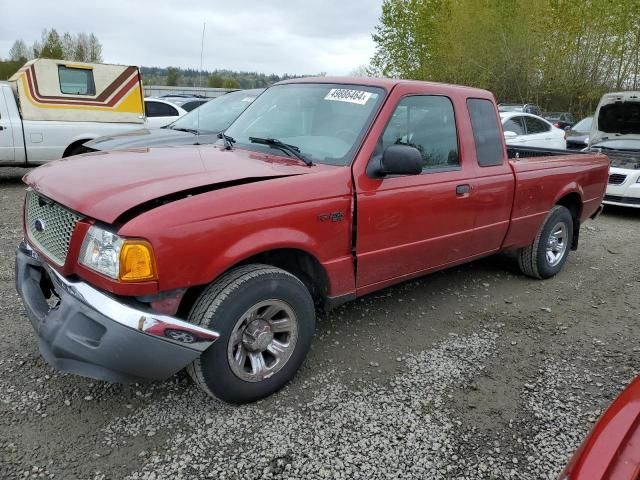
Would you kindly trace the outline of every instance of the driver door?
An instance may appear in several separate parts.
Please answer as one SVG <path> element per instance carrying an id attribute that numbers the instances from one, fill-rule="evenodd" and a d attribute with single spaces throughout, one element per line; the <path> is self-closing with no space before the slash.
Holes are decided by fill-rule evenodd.
<path id="1" fill-rule="evenodd" d="M 371 290 L 380 285 L 457 262 L 473 254 L 474 205 L 473 200 L 474 167 L 462 155 L 459 146 L 457 124 L 453 101 L 448 97 L 440 95 L 407 95 L 400 99 L 378 143 L 378 154 L 391 144 L 408 144 L 420 150 L 423 158 L 423 172 L 418 175 L 398 175 L 379 178 L 359 177 L 356 184 L 357 226 L 356 245 L 357 267 L 357 288 Z"/>

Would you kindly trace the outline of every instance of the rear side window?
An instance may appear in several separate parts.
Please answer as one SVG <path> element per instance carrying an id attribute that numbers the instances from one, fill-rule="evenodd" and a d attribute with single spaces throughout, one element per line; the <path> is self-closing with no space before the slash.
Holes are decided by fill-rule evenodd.
<path id="1" fill-rule="evenodd" d="M 526 116 L 528 117 L 524 117 L 527 131 L 527 134 L 535 134 L 547 132 L 551 129 L 551 126 L 545 122 L 536 118 Z"/>
<path id="2" fill-rule="evenodd" d="M 191 101 L 187 102 L 182 105 L 183 110 L 189 112 L 207 102 L 207 100 L 199 100 L 195 101 Z"/>
<path id="3" fill-rule="evenodd" d="M 491 101 L 484 99 L 467 99 L 467 106 L 470 116 L 474 137 L 478 164 L 482 167 L 501 165 L 503 162 L 503 150 L 499 122 L 494 105 Z"/>
<path id="4" fill-rule="evenodd" d="M 524 124 L 521 116 L 517 116 L 511 118 L 504 123 L 503 128 L 505 132 L 511 131 L 519 135 L 524 135 L 525 133 Z"/>
<path id="5" fill-rule="evenodd" d="M 457 132 L 453 107 L 450 99 L 443 96 L 408 96 L 401 100 L 395 110 L 382 138 L 383 149 L 393 144 L 400 144 L 413 146 L 421 152 L 423 160 L 423 171 L 428 172 L 429 170 L 458 167 L 459 163 Z"/>
<path id="6" fill-rule="evenodd" d="M 60 89 L 61 93 L 65 94 L 82 95 L 95 95 L 95 86 L 93 74 L 93 70 L 85 68 L 79 68 L 69 67 L 59 64 L 58 69 Z"/>
<path id="7" fill-rule="evenodd" d="M 159 117 L 174 116 L 178 116 L 178 111 L 173 107 L 165 103 L 153 101 L 145 101 L 145 112 L 147 117 Z"/>

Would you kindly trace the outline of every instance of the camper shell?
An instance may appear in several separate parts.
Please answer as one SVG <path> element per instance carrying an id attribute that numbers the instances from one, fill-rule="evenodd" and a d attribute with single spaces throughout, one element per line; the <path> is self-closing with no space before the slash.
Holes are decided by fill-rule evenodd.
<path id="1" fill-rule="evenodd" d="M 141 75 L 138 67 L 132 66 L 75 62 L 47 59 L 36 59 L 28 62 L 8 80 L 16 97 L 23 120 L 44 120 L 127 123 L 144 123 L 144 111 Z"/>
<path id="2" fill-rule="evenodd" d="M 0 166 L 33 166 L 52 160 L 84 152 L 83 143 L 99 137 L 115 135 L 145 127 L 144 98 L 140 70 L 135 66 L 96 64 L 47 59 L 36 59 L 27 63 L 6 82 L 0 82 Z"/>

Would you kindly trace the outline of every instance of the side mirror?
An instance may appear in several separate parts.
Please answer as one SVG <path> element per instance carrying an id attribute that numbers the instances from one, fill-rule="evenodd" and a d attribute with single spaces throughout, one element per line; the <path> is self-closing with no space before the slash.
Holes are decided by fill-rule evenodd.
<path id="1" fill-rule="evenodd" d="M 381 163 L 381 175 L 417 175 L 422 173 L 423 165 L 422 155 L 417 148 L 407 145 L 397 145 L 393 144 L 386 148 L 382 154 Z"/>
<path id="2" fill-rule="evenodd" d="M 507 139 L 512 139 L 517 137 L 518 136 L 517 133 L 516 133 L 512 131 L 504 131 L 504 138 Z"/>

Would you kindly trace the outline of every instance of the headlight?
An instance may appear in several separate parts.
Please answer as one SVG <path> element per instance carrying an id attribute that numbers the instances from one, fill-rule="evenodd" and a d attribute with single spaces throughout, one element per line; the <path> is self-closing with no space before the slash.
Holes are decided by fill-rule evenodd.
<path id="1" fill-rule="evenodd" d="M 156 278 L 155 265 L 153 253 L 151 246 L 148 242 L 136 239 L 124 239 L 113 233 L 93 225 L 88 231 L 82 245 L 79 262 L 90 269 L 114 279 L 127 282 L 151 280 Z"/>

